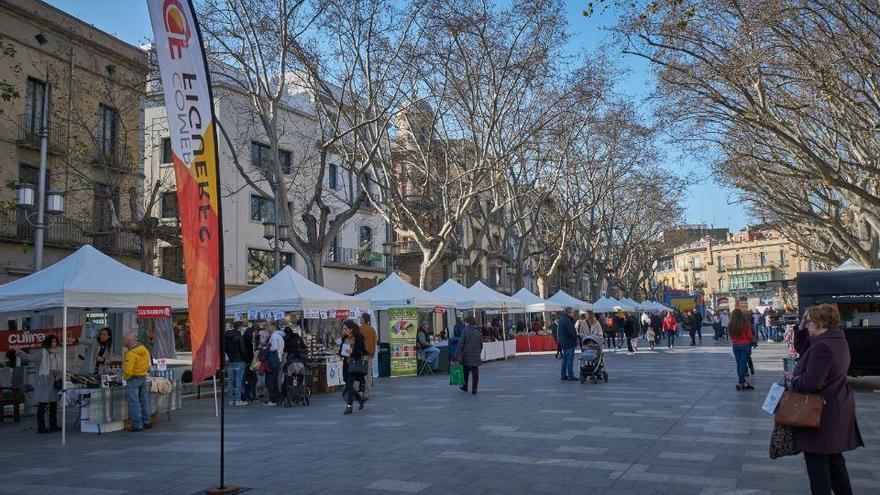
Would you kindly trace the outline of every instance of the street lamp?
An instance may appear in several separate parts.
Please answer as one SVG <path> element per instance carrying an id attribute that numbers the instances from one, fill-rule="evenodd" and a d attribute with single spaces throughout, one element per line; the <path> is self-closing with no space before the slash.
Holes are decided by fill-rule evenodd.
<path id="1" fill-rule="evenodd" d="M 281 271 L 281 261 L 280 254 L 284 243 L 288 242 L 290 238 L 290 233 L 289 226 L 278 220 L 277 216 L 271 220 L 264 220 L 263 224 L 264 228 L 264 232 L 263 236 L 269 243 L 272 248 L 274 255 L 274 275 Z"/>

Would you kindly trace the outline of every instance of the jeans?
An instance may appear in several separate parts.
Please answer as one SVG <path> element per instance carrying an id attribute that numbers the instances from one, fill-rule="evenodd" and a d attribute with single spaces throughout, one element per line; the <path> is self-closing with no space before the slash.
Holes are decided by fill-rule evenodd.
<path id="1" fill-rule="evenodd" d="M 757 332 L 757 337 L 759 340 L 763 340 L 767 338 L 767 334 L 765 332 L 765 327 L 762 325 L 756 325 L 755 328 Z"/>
<path id="2" fill-rule="evenodd" d="M 464 380 L 464 390 L 467 391 L 468 385 L 468 377 L 471 376 L 471 389 L 474 395 L 477 391 L 479 379 L 479 366 L 463 366 Z"/>
<path id="3" fill-rule="evenodd" d="M 436 347 L 432 346 L 422 350 L 425 354 L 425 361 L 429 363 L 432 369 L 434 370 L 438 369 L 439 364 L 438 359 L 440 352 Z"/>
<path id="4" fill-rule="evenodd" d="M 575 348 L 567 348 L 562 350 L 562 354 L 561 375 L 563 378 L 568 377 L 574 377 L 574 370 L 573 372 L 574 360 Z"/>
<path id="5" fill-rule="evenodd" d="M 280 390 L 278 380 L 278 371 L 274 372 L 265 374 L 265 382 L 269 398 L 269 402 L 277 402 L 280 398 Z"/>
<path id="6" fill-rule="evenodd" d="M 771 327 L 767 327 L 766 336 L 767 339 L 770 340 L 775 341 L 778 330 L 778 328 L 774 326 L 769 326 Z"/>
<path id="7" fill-rule="evenodd" d="M 844 458 L 842 453 L 832 454 L 819 454 L 803 453 L 810 482 L 810 486 L 812 495 L 832 495 L 832 489 L 835 495 L 849 495 L 853 493 Z"/>
<path id="8" fill-rule="evenodd" d="M 227 381 L 226 398 L 229 402 L 242 400 L 242 388 L 244 380 L 245 364 L 244 362 L 230 362 L 227 366 Z"/>
<path id="9" fill-rule="evenodd" d="M 752 349 L 751 344 L 736 344 L 732 346 L 737 368 L 738 382 L 740 384 L 746 383 L 746 377 L 748 374 L 748 362 L 751 356 L 751 351 Z"/>
<path id="10" fill-rule="evenodd" d="M 666 331 L 667 343 L 667 347 L 670 348 L 674 348 L 675 336 L 675 332 L 673 331 Z"/>
<path id="11" fill-rule="evenodd" d="M 130 377 L 126 382 L 126 392 L 128 405 L 129 415 L 133 428 L 138 429 L 149 423 L 149 391 L 145 376 Z"/>

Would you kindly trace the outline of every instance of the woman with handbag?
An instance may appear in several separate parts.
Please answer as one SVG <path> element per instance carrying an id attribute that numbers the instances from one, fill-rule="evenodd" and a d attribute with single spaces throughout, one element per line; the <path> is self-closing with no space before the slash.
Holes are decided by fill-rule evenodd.
<path id="1" fill-rule="evenodd" d="M 37 367 L 37 379 L 34 384 L 34 401 L 38 403 L 37 415 L 38 433 L 48 433 L 62 430 L 58 425 L 57 415 L 59 395 L 63 385 L 63 358 L 62 347 L 57 336 L 53 334 L 47 334 L 38 353 L 34 354 L 18 352 L 19 358 L 24 362 L 34 363 Z M 46 427 L 46 416 L 48 408 L 49 428 Z"/>
<path id="2" fill-rule="evenodd" d="M 853 493 L 842 452 L 864 446 L 856 420 L 854 395 L 847 382 L 847 373 L 850 363 L 850 352 L 844 333 L 839 329 L 840 315 L 836 305 L 822 304 L 808 308 L 805 317 L 811 345 L 800 357 L 793 373 L 784 375 L 791 385 L 791 390 L 804 394 L 819 394 L 825 401 L 818 428 L 793 428 L 796 448 L 803 453 L 813 495 L 845 495 Z"/>
<path id="3" fill-rule="evenodd" d="M 731 312 L 728 327 L 728 333 L 736 363 L 737 368 L 738 382 L 736 386 L 736 390 L 753 390 L 754 388 L 746 379 L 749 373 L 748 363 L 751 357 L 752 343 L 754 338 L 754 334 L 751 325 L 741 309 L 737 308 Z"/>
<path id="4" fill-rule="evenodd" d="M 359 325 L 353 320 L 346 320 L 343 324 L 343 337 L 340 345 L 339 354 L 343 359 L 343 377 L 345 384 L 345 394 L 347 405 L 344 414 L 352 414 L 353 408 L 353 403 L 355 399 L 359 402 L 359 410 L 364 409 L 365 399 L 361 392 L 365 386 L 365 378 L 367 370 L 367 364 L 365 358 L 367 351 L 363 335 L 360 330 Z M 359 384 L 359 388 L 355 388 L 355 381 Z"/>

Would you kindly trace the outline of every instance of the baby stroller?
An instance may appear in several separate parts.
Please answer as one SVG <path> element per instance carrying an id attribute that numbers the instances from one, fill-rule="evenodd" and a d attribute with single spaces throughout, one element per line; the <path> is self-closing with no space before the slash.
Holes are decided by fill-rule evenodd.
<path id="1" fill-rule="evenodd" d="M 579 359 L 580 381 L 583 385 L 589 377 L 591 383 L 596 384 L 600 378 L 607 383 L 608 381 L 608 375 L 604 368 L 604 356 L 602 350 L 603 345 L 602 338 L 594 335 L 589 335 L 584 338 L 581 353 Z"/>
<path id="2" fill-rule="evenodd" d="M 307 406 L 310 405 L 310 390 L 308 386 L 308 368 L 302 360 L 296 357 L 292 357 L 287 360 L 282 370 L 284 378 L 282 393 L 281 404 L 288 408 L 297 403 Z"/>

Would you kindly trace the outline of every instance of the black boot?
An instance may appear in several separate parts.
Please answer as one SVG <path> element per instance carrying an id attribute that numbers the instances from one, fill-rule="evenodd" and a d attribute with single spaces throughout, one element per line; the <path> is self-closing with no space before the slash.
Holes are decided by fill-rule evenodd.
<path id="1" fill-rule="evenodd" d="M 46 411 L 48 403 L 40 402 L 37 409 L 37 424 L 38 426 L 37 433 L 49 433 L 49 431 L 46 427 L 45 423 L 45 419 Z"/>
<path id="2" fill-rule="evenodd" d="M 63 430 L 58 426 L 58 413 L 57 415 L 58 403 L 56 402 L 51 402 L 48 409 L 49 415 L 49 430 L 55 432 Z"/>

